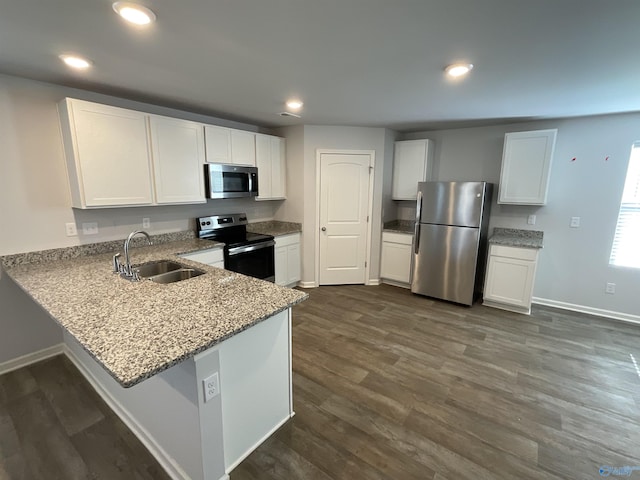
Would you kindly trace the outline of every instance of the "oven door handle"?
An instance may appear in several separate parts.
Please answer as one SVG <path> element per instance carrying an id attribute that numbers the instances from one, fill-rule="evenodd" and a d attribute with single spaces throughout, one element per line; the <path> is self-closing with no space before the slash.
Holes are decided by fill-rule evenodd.
<path id="1" fill-rule="evenodd" d="M 271 247 L 275 245 L 275 241 L 270 241 L 257 244 L 245 246 L 230 248 L 228 251 L 228 255 L 235 255 L 249 252 Z"/>

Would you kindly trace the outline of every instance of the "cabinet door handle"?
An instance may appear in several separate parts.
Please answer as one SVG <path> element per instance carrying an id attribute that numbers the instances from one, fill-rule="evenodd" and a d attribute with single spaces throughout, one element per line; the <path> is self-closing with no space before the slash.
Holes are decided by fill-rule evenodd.
<path id="1" fill-rule="evenodd" d="M 326 231 L 326 227 L 322 227 L 321 229 L 323 232 Z"/>

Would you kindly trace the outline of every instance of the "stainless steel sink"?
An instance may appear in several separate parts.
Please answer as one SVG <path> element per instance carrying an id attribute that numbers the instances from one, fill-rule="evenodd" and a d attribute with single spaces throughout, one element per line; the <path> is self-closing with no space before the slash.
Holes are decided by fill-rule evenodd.
<path id="1" fill-rule="evenodd" d="M 184 268 L 181 264 L 168 260 L 160 260 L 143 264 L 134 268 L 138 273 L 139 277 L 146 278 L 158 275 L 177 270 Z"/>
<path id="2" fill-rule="evenodd" d="M 144 279 L 163 284 L 173 283 L 199 276 L 205 273 L 204 271 L 188 267 L 171 260 L 159 260 L 132 267 L 140 279 Z"/>
<path id="3" fill-rule="evenodd" d="M 149 277 L 148 279 L 156 283 L 166 284 L 186 280 L 195 277 L 200 276 L 206 272 L 200 270 L 189 268 L 180 268 L 180 269 L 171 271 L 161 274 Z"/>

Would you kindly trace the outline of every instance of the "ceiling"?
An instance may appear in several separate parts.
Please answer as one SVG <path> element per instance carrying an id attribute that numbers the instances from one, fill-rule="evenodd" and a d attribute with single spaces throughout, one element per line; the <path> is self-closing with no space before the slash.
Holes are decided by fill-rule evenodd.
<path id="1" fill-rule="evenodd" d="M 0 0 L 0 72 L 270 127 L 298 124 L 379 126 L 404 131 L 634 111 L 640 111 L 640 1 L 631 0 L 140 0 L 157 14 L 157 22 L 146 28 L 132 28 L 113 12 L 110 0 Z M 95 62 L 89 71 L 73 72 L 58 60 L 59 53 L 80 53 Z M 458 60 L 475 64 L 468 78 L 449 82 L 442 73 L 445 66 Z M 286 99 L 295 96 L 305 101 L 301 119 L 280 117 Z"/>

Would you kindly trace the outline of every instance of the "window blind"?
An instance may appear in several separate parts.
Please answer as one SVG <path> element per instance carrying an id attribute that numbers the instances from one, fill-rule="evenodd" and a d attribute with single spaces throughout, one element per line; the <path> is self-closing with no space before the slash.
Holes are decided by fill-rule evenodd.
<path id="1" fill-rule="evenodd" d="M 632 148 L 616 227 L 609 264 L 619 266 L 640 268 L 640 142 L 635 142 Z"/>

